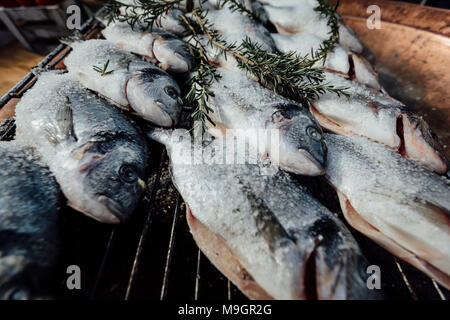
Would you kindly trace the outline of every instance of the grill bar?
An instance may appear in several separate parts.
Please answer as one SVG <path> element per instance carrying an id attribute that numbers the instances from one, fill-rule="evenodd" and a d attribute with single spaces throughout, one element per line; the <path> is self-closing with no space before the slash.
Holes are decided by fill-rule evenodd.
<path id="1" fill-rule="evenodd" d="M 418 300 L 418 298 L 409 281 L 403 269 L 397 259 L 397 258 L 393 257 L 394 261 L 403 279 L 403 280 L 409 291 L 413 300 Z"/>
<path id="2" fill-rule="evenodd" d="M 91 291 L 90 298 L 92 300 L 94 299 L 100 282 L 103 276 L 103 271 L 104 273 L 106 263 L 111 252 L 117 231 L 117 227 L 113 227 L 113 228 L 110 234 L 109 240 L 108 240 L 104 255 L 103 255 L 101 263 L 96 276 L 95 279 L 94 285 Z"/>
<path id="3" fill-rule="evenodd" d="M 161 155 L 159 166 L 156 176 L 156 179 L 152 187 L 150 201 L 147 215 L 145 223 L 141 234 L 136 252 L 135 258 L 133 263 L 125 296 L 125 300 L 130 300 L 132 290 L 135 284 L 136 278 L 138 272 L 143 250 L 145 245 L 145 241 L 147 237 L 148 230 L 151 223 L 152 212 L 154 208 L 154 201 L 159 184 L 162 170 L 167 157 L 166 149 L 164 149 Z"/>
<path id="4" fill-rule="evenodd" d="M 202 254 L 199 248 L 198 250 L 197 257 L 196 272 L 195 283 L 194 300 L 198 300 L 199 298 L 200 277 L 200 273 L 201 269 L 200 270 L 201 264 L 201 256 Z"/>
<path id="5" fill-rule="evenodd" d="M 180 209 L 181 197 L 179 194 L 177 197 L 174 215 L 173 214 L 173 219 L 171 231 L 168 248 L 167 253 L 166 263 L 164 271 L 163 284 L 162 284 L 160 300 L 166 299 L 167 295 L 167 290 L 170 272 L 170 267 L 172 262 L 172 258 L 175 247 L 175 241 L 177 222 Z"/>
<path id="6" fill-rule="evenodd" d="M 434 287 L 438 293 L 440 298 L 442 299 L 440 300 L 447 300 L 445 295 L 443 293 L 436 281 L 433 278 L 432 281 Z"/>

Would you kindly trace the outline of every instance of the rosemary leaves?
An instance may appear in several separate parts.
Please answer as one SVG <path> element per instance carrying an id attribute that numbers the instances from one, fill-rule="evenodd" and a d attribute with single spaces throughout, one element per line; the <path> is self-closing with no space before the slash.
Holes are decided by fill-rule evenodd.
<path id="1" fill-rule="evenodd" d="M 334 9 L 326 0 L 318 0 L 318 6 L 313 10 L 320 12 L 321 15 L 327 18 L 327 24 L 330 29 L 330 37 L 322 42 L 321 46 L 319 48 L 316 52 L 312 54 L 312 58 L 317 61 L 322 60 L 324 64 L 328 53 L 333 49 L 334 45 L 339 42 L 339 26 L 337 14 L 336 10 L 339 5 L 339 0 L 338 0 Z"/>
<path id="2" fill-rule="evenodd" d="M 167 13 L 182 2 L 182 0 L 135 0 L 135 4 L 126 4 L 115 0 L 111 0 L 107 5 L 107 10 L 106 19 L 108 24 L 115 21 L 126 22 L 133 28 L 138 23 L 143 25 L 150 29 L 152 29 L 159 16 Z"/>
<path id="3" fill-rule="evenodd" d="M 110 60 L 108 59 L 103 66 L 93 66 L 93 70 L 100 73 L 101 76 L 108 75 L 106 74 L 111 74 L 114 70 L 107 71 L 107 70 Z"/>
<path id="4" fill-rule="evenodd" d="M 197 48 L 202 42 L 199 36 L 199 31 L 208 38 L 208 45 L 213 44 L 222 51 L 224 55 L 229 54 L 235 58 L 239 67 L 247 72 L 257 78 L 261 85 L 272 90 L 277 93 L 294 100 L 309 101 L 316 98 L 327 91 L 335 93 L 340 96 L 346 96 L 345 88 L 337 87 L 323 83 L 324 79 L 323 69 L 313 66 L 317 60 L 311 59 L 307 56 L 302 57 L 292 52 L 287 53 L 273 52 L 269 52 L 262 49 L 260 45 L 254 43 L 248 38 L 243 39 L 241 44 L 232 43 L 228 44 L 207 19 L 207 12 L 200 8 L 193 10 L 192 19 L 182 18 L 191 33 L 191 39 L 194 39 Z M 205 55 L 205 49 L 199 50 L 199 54 Z M 208 58 L 203 57 L 204 60 Z"/>
<path id="5" fill-rule="evenodd" d="M 208 19 L 208 11 L 201 8 L 204 1 L 200 1 L 200 6 L 194 9 L 189 16 L 179 15 L 179 20 L 184 27 L 188 36 L 188 42 L 195 56 L 196 64 L 193 75 L 189 81 L 185 100 L 194 105 L 195 109 L 192 115 L 194 119 L 201 123 L 202 129 L 206 129 L 207 122 L 214 124 L 208 114 L 213 111 L 208 106 L 208 99 L 215 94 L 209 89 L 211 84 L 218 79 L 217 66 L 210 60 L 206 46 L 212 46 L 220 51 L 220 55 L 229 56 L 235 59 L 238 67 L 259 81 L 261 85 L 272 90 L 276 93 L 297 101 L 310 101 L 317 98 L 325 92 L 332 92 L 340 96 L 346 96 L 346 88 L 334 86 L 324 82 L 325 76 L 322 68 L 316 66 L 317 61 L 325 61 L 327 54 L 339 40 L 339 31 L 338 18 L 335 11 L 330 4 L 323 0 L 318 0 L 319 6 L 314 9 L 327 18 L 330 29 L 330 37 L 324 41 L 317 51 L 305 56 L 301 56 L 293 52 L 286 53 L 265 51 L 261 45 L 247 37 L 237 42 L 230 43 L 215 29 L 213 24 Z M 151 28 L 159 17 L 180 5 L 181 0 L 169 0 L 163 1 L 147 0 L 136 0 L 137 4 L 125 4 L 115 1 L 110 2 L 110 9 L 107 17 L 108 21 L 125 21 L 133 27 L 138 22 Z M 259 22 L 259 17 L 240 0 L 218 0 L 217 5 L 233 12 L 242 14 L 254 21 Z"/>

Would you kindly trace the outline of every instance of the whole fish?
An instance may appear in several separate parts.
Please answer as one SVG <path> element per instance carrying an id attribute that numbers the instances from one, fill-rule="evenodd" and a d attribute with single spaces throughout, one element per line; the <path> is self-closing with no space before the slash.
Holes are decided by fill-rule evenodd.
<path id="1" fill-rule="evenodd" d="M 350 79 L 354 79 L 360 83 L 364 84 L 376 90 L 382 90 L 378 80 L 378 76 L 368 61 L 362 57 L 337 44 L 333 48 L 327 55 L 324 64 L 322 59 L 315 64 L 319 67 L 323 67 L 331 72 L 336 72 Z M 316 52 L 323 43 L 323 39 L 311 33 L 304 32 L 293 35 L 287 34 L 271 34 L 279 51 L 286 53 L 294 51 L 301 56 L 309 55 L 311 51 Z"/>
<path id="2" fill-rule="evenodd" d="M 275 25 L 278 32 L 282 34 L 296 34 L 305 32 L 313 34 L 324 40 L 329 38 L 331 30 L 328 24 L 328 18 L 321 14 L 319 11 L 315 10 L 319 4 L 317 0 L 263 0 L 259 2 L 266 4 L 263 7 L 270 22 Z M 357 53 L 363 53 L 364 47 L 354 32 L 346 26 L 338 15 L 339 33 L 339 44 L 347 49 Z"/>
<path id="3" fill-rule="evenodd" d="M 40 158 L 32 148 L 14 142 L 0 142 L 0 300 L 23 300 L 48 297 L 51 293 L 51 286 L 60 245 L 59 231 L 58 227 L 59 221 L 59 211 L 61 196 L 60 189 L 48 168 L 42 164 Z"/>
<path id="4" fill-rule="evenodd" d="M 150 29 L 142 23 L 136 23 L 132 28 L 127 22 L 111 22 L 101 31 L 102 35 L 110 42 L 124 50 L 141 55 L 151 62 L 156 64 L 164 70 L 175 73 L 182 72 L 186 72 L 191 69 L 193 62 L 193 57 L 190 51 L 188 44 L 173 34 L 156 27 Z"/>
<path id="5" fill-rule="evenodd" d="M 379 144 L 360 137 L 348 137 L 329 134 L 325 136 L 329 147 L 326 170 L 326 177 L 338 192 L 341 207 L 348 222 L 355 228 L 400 258 L 410 263 L 450 289 L 450 180 L 429 171 Z"/>
<path id="6" fill-rule="evenodd" d="M 346 79 L 336 74 L 326 72 L 326 82 L 339 86 L 346 87 L 350 97 L 340 97 L 331 93 L 325 93 L 311 103 L 311 112 L 322 126 L 334 132 L 341 134 L 362 136 L 381 143 L 397 151 L 404 156 L 411 159 L 428 168 L 439 173 L 445 173 L 447 169 L 447 162 L 442 148 L 436 136 L 422 118 L 410 112 L 405 105 L 387 95 L 371 89 L 365 86 Z"/>
<path id="7" fill-rule="evenodd" d="M 101 222 L 110 223 L 118 223 L 127 219 L 133 212 L 145 188 L 144 177 L 149 160 L 149 153 L 144 136 L 135 123 L 121 110 L 113 107 L 107 102 L 84 88 L 68 74 L 58 74 L 54 72 L 47 72 L 39 75 L 38 81 L 24 96 L 16 107 L 17 138 L 26 144 L 36 147 L 55 176 L 70 206 Z"/>
<path id="8" fill-rule="evenodd" d="M 193 235 L 199 246 L 212 262 L 250 298 L 255 299 L 370 299 L 378 297 L 378 293 L 368 289 L 366 285 L 366 270 L 367 264 L 351 234 L 337 218 L 310 195 L 305 188 L 295 182 L 284 171 L 274 171 L 263 162 L 254 161 L 256 153 L 250 151 L 246 162 L 222 162 L 229 154 L 236 156 L 233 145 L 229 145 L 230 140 L 217 139 L 192 146 L 189 134 L 182 130 L 169 131 L 162 129 L 156 129 L 148 136 L 166 145 L 168 151 L 173 182 L 189 207 L 187 218 Z"/>
<path id="9" fill-rule="evenodd" d="M 64 62 L 71 74 L 86 87 L 100 94 L 120 106 L 130 108 L 139 116 L 155 124 L 163 126 L 172 126 L 176 124 L 181 113 L 182 105 L 180 96 L 181 92 L 177 83 L 169 74 L 152 64 L 143 60 L 136 56 L 120 49 L 113 44 L 105 40 L 89 40 L 71 43 L 73 50 Z"/>
<path id="10" fill-rule="evenodd" d="M 241 72 L 233 72 L 219 69 L 220 79 L 211 84 L 210 88 L 215 94 L 208 101 L 208 105 L 214 110 L 208 114 L 215 124 L 209 128 L 209 132 L 215 136 L 234 135 L 247 139 L 252 146 L 257 146 L 260 153 L 265 156 L 285 170 L 298 174 L 311 175 L 319 175 L 323 173 L 323 166 L 326 155 L 326 146 L 322 131 L 318 124 L 307 108 L 298 103 L 276 94 L 270 90 L 264 88 Z"/>

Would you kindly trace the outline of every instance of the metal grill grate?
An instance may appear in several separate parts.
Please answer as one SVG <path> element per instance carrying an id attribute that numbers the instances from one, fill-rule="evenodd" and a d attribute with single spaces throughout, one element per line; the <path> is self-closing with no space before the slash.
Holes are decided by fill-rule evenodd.
<path id="1" fill-rule="evenodd" d="M 147 192 L 134 217 L 128 222 L 122 225 L 113 227 L 96 222 L 68 208 L 63 209 L 62 233 L 64 248 L 61 260 L 59 294 L 60 298 L 123 299 L 172 299 L 241 300 L 246 299 L 232 283 L 220 274 L 196 246 L 189 232 L 185 218 L 185 207 L 181 198 L 170 181 L 167 166 L 167 152 L 156 143 L 150 146 L 153 151 L 153 165 L 149 176 Z M 449 291 L 439 286 L 436 282 L 402 261 L 398 260 L 386 251 L 355 231 L 354 233 L 365 255 L 371 263 L 379 265 L 382 271 L 382 282 L 390 298 L 403 299 L 447 299 L 450 295 Z M 71 264 L 77 264 L 81 266 L 83 289 L 79 292 L 72 292 L 65 289 L 65 267 Z M 20 98 L 24 92 L 34 84 L 36 78 L 31 71 L 5 95 L 0 100 L 1 109 L 14 98 Z M 38 68 L 54 69 L 71 50 L 68 46 L 61 44 L 38 64 Z M 320 185 L 322 199 L 333 212 L 340 212 L 339 204 L 335 201 L 334 192 L 330 187 Z M 92 16 L 77 33 L 83 37 L 98 33 L 99 23 Z M 1 140 L 10 138 L 15 129 L 13 122 L 9 122 L 0 135 Z"/>

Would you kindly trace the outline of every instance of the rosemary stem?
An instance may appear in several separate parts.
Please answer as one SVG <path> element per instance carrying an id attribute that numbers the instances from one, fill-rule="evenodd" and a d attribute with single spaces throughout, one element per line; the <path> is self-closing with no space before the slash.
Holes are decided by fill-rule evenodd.
<path id="1" fill-rule="evenodd" d="M 218 47 L 223 50 L 232 55 L 236 58 L 241 60 L 251 65 L 254 65 L 254 62 L 243 56 L 234 50 L 232 50 L 228 47 L 217 41 L 216 41 L 215 37 L 212 36 L 209 30 L 205 26 L 204 20 L 199 16 L 197 12 L 193 12 L 193 14 L 196 18 L 202 30 L 207 37 L 212 42 Z"/>

